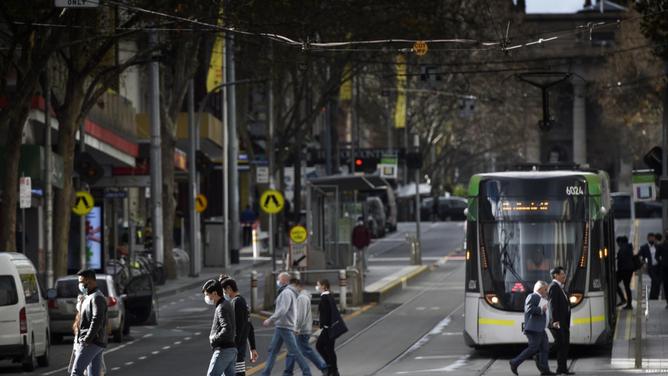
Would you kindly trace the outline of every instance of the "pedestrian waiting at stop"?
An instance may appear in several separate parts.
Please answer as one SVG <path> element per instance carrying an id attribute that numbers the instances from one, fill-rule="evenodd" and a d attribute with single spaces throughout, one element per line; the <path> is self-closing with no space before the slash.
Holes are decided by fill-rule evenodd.
<path id="1" fill-rule="evenodd" d="M 235 374 L 237 351 L 235 340 L 235 324 L 234 309 L 231 303 L 224 299 L 223 287 L 219 281 L 211 279 L 206 282 L 202 289 L 206 304 L 215 306 L 213 321 L 209 339 L 213 352 L 207 373 L 207 376 L 221 376 L 219 375 L 231 376 Z"/>
<path id="2" fill-rule="evenodd" d="M 328 375 L 328 371 L 327 364 L 319 354 L 310 346 L 309 341 L 312 331 L 313 323 L 311 305 L 311 297 L 309 292 L 305 290 L 303 283 L 298 278 L 291 281 L 298 290 L 299 294 L 296 307 L 297 311 L 296 320 L 297 344 L 304 357 L 311 361 L 321 371 L 323 375 Z M 287 354 L 284 376 L 288 376 L 293 375 L 295 356 L 289 353 Z"/>
<path id="3" fill-rule="evenodd" d="M 618 244 L 617 263 L 617 269 L 616 273 L 617 279 L 617 293 L 620 298 L 620 302 L 619 305 L 625 305 L 624 309 L 633 309 L 632 303 L 631 280 L 634 272 L 633 251 L 632 247 L 628 242 L 628 238 L 625 236 L 620 236 L 616 238 L 617 246 Z M 622 291 L 618 283 L 623 283 L 625 292 L 625 296 Z"/>
<path id="4" fill-rule="evenodd" d="M 651 286 L 649 295 L 649 299 L 653 300 L 657 300 L 659 296 L 661 285 L 661 272 L 657 257 L 658 256 L 657 251 L 658 247 L 655 233 L 647 233 L 647 243 L 641 246 L 639 253 L 647 267 L 647 272 L 651 280 Z"/>
<path id="5" fill-rule="evenodd" d="M 367 248 L 370 244 L 371 240 L 371 233 L 362 216 L 360 216 L 355 227 L 353 228 L 352 235 L 352 243 L 355 248 L 355 256 L 356 260 L 355 267 L 361 263 L 362 268 L 364 273 L 368 271 L 368 252 Z"/>
<path id="6" fill-rule="evenodd" d="M 329 373 L 328 376 L 339 376 L 337 361 L 337 357 L 335 351 L 335 340 L 348 330 L 342 318 L 334 300 L 330 292 L 330 282 L 326 279 L 320 279 L 316 285 L 316 290 L 321 293 L 321 297 L 318 308 L 319 314 L 319 324 L 322 329 L 316 344 L 316 348 L 327 364 Z"/>
<path id="7" fill-rule="evenodd" d="M 244 376 L 246 368 L 245 360 L 249 347 L 249 336 L 251 332 L 250 311 L 249 307 L 245 299 L 240 294 L 236 281 L 231 278 L 226 278 L 221 281 L 225 300 L 231 303 L 234 309 L 235 325 L 235 342 L 237 350 L 236 365 L 235 369 L 237 376 Z M 251 363 L 257 358 L 257 352 L 255 349 L 254 339 L 251 347 L 250 345 Z"/>
<path id="8" fill-rule="evenodd" d="M 269 348 L 269 355 L 265 363 L 265 367 L 260 375 L 266 376 L 270 375 L 279 352 L 284 342 L 289 354 L 293 355 L 299 366 L 303 375 L 307 376 L 311 375 L 310 369 L 306 360 L 297 345 L 295 333 L 296 326 L 297 300 L 299 293 L 294 285 L 290 285 L 290 274 L 283 272 L 278 275 L 277 286 L 280 292 L 276 300 L 274 314 L 263 322 L 263 326 L 268 327 L 273 324 L 275 325 L 274 333 Z"/>
<path id="9" fill-rule="evenodd" d="M 549 350 L 549 340 L 546 331 L 550 322 L 549 315 L 547 295 L 547 283 L 539 280 L 534 284 L 533 293 L 528 295 L 525 301 L 524 316 L 524 333 L 528 339 L 528 347 L 522 351 L 519 355 L 509 361 L 511 370 L 515 375 L 519 375 L 517 369 L 521 363 L 535 355 L 536 357 L 536 365 L 541 375 L 556 375 L 556 373 L 550 371 L 548 362 Z"/>

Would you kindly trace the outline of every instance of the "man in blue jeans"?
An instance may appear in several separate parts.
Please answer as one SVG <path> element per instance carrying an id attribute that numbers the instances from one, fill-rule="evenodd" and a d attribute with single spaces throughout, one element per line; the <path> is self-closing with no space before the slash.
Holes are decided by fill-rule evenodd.
<path id="1" fill-rule="evenodd" d="M 297 334 L 296 338 L 298 347 L 304 357 L 310 360 L 318 369 L 322 371 L 323 375 L 326 375 L 328 371 L 327 365 L 322 357 L 310 346 L 309 341 L 313 325 L 310 294 L 304 290 L 304 287 L 300 280 L 295 279 L 290 282 L 300 293 L 297 299 L 296 306 L 297 311 L 296 318 L 296 324 Z M 286 358 L 286 364 L 284 376 L 289 376 L 293 375 L 295 360 L 295 355 L 289 352 Z"/>
<path id="2" fill-rule="evenodd" d="M 78 287 L 80 292 L 86 296 L 81 306 L 79 323 L 76 340 L 79 344 L 76 352 L 72 370 L 72 376 L 83 376 L 85 370 L 87 369 L 89 376 L 99 376 L 102 362 L 102 355 L 108 341 L 106 328 L 107 318 L 107 301 L 105 297 L 97 287 L 96 280 L 96 274 L 92 269 L 81 270 L 77 273 L 79 282 Z"/>
<path id="3" fill-rule="evenodd" d="M 263 326 L 267 327 L 274 323 L 276 327 L 269 349 L 269 355 L 266 361 L 264 370 L 261 375 L 266 376 L 270 376 L 274 364 L 279 351 L 284 342 L 288 350 L 288 353 L 293 354 L 302 371 L 302 375 L 307 376 L 311 376 L 310 369 L 303 355 L 300 351 L 297 344 L 295 333 L 296 329 L 295 325 L 296 321 L 296 304 L 299 293 L 293 285 L 287 285 L 290 281 L 289 273 L 280 273 L 277 281 L 277 285 L 281 291 L 276 300 L 276 308 L 274 314 L 269 318 L 263 322 Z"/>
<path id="4" fill-rule="evenodd" d="M 209 339 L 213 352 L 207 374 L 207 376 L 231 376 L 235 375 L 235 371 L 237 354 L 237 349 L 235 341 L 235 324 L 234 309 L 230 302 L 223 298 L 224 295 L 222 286 L 220 282 L 212 279 L 206 282 L 202 290 L 205 296 L 205 304 L 216 306 Z"/>

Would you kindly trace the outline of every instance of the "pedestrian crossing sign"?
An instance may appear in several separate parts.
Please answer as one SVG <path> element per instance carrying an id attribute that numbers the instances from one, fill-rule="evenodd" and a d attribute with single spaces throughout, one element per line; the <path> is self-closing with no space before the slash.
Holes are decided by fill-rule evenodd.
<path id="1" fill-rule="evenodd" d="M 283 209 L 284 205 L 284 198 L 281 192 L 271 189 L 267 189 L 262 195 L 260 199 L 260 206 L 262 210 L 266 213 L 270 214 L 274 214 L 278 213 Z"/>
<path id="2" fill-rule="evenodd" d="M 201 213 L 205 211 L 208 206 L 208 201 L 206 197 L 202 194 L 198 194 L 195 199 L 195 208 L 198 213 Z"/>
<path id="3" fill-rule="evenodd" d="M 88 214 L 93 208 L 95 203 L 93 197 L 88 192 L 84 191 L 77 191 L 75 201 L 72 211 L 79 216 L 83 216 Z"/>

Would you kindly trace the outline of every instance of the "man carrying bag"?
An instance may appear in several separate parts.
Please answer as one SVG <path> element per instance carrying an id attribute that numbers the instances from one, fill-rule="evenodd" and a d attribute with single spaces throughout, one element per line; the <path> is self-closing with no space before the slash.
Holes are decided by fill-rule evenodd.
<path id="1" fill-rule="evenodd" d="M 322 279 L 317 282 L 316 288 L 321 294 L 321 299 L 319 304 L 320 326 L 322 330 L 316 344 L 316 348 L 328 365 L 329 376 L 339 376 L 336 353 L 335 352 L 335 340 L 348 331 L 348 329 L 339 312 L 329 290 L 330 286 L 328 279 Z"/>

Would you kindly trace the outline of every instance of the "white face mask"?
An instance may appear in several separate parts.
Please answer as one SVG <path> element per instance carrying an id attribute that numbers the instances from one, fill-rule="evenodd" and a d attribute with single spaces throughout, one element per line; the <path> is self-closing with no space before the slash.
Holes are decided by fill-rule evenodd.
<path id="1" fill-rule="evenodd" d="M 214 305 L 214 303 L 213 299 L 212 299 L 207 295 L 205 295 L 204 300 L 207 305 Z"/>
<path id="2" fill-rule="evenodd" d="M 277 280 L 276 283 L 277 288 L 281 288 L 282 286 L 281 282 L 279 281 L 281 280 Z"/>
<path id="3" fill-rule="evenodd" d="M 87 290 L 85 285 L 83 283 L 79 283 L 78 285 L 79 291 L 83 294 L 87 294 Z"/>
<path id="4" fill-rule="evenodd" d="M 230 296 L 226 293 L 224 293 L 224 299 L 228 301 L 230 300 Z"/>

